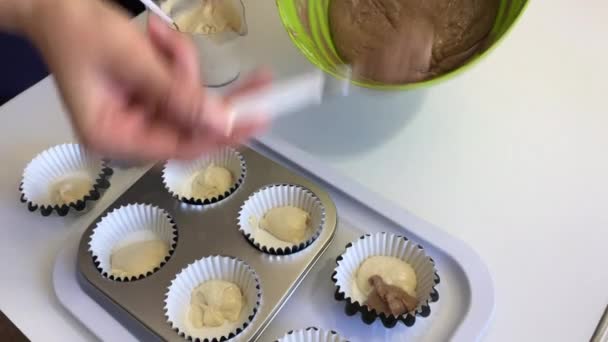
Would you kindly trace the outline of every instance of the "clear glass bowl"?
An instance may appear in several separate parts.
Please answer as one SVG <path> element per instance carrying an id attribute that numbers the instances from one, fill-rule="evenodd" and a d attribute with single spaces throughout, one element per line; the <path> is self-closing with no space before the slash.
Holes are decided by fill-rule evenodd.
<path id="1" fill-rule="evenodd" d="M 296 46 L 308 59 L 313 64 L 328 73 L 339 79 L 347 78 L 343 64 L 335 49 L 330 32 L 328 10 L 330 0 L 276 0 L 277 5 L 282 22 L 292 41 Z M 404 84 L 387 84 L 369 81 L 354 80 L 350 82 L 359 86 L 380 90 L 408 90 L 431 86 L 440 83 L 465 71 L 493 50 L 515 24 L 526 8 L 528 0 L 502 0 L 499 9 L 495 24 L 489 35 L 488 47 L 471 58 L 463 65 L 449 72 L 434 78 L 420 82 Z"/>

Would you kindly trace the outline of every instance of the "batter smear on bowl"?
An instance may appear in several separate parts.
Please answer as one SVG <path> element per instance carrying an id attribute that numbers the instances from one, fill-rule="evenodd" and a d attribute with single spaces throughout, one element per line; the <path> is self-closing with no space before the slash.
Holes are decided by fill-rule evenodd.
<path id="1" fill-rule="evenodd" d="M 335 47 L 344 62 L 352 65 L 354 77 L 389 84 L 411 83 L 426 80 L 448 72 L 464 64 L 479 51 L 485 48 L 485 41 L 494 24 L 501 0 L 331 0 L 329 11 L 329 24 Z"/>

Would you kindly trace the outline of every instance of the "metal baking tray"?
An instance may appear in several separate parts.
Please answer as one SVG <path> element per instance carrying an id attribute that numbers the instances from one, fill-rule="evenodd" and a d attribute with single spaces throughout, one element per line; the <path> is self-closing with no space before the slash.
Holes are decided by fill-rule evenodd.
<path id="1" fill-rule="evenodd" d="M 337 331 L 343 336 L 354 342 L 423 341 L 479 341 L 484 335 L 492 318 L 495 304 L 493 281 L 485 264 L 469 246 L 437 227 L 421 219 L 327 166 L 314 156 L 277 136 L 266 136 L 251 144 L 255 156 L 259 153 L 283 166 L 282 172 L 299 174 L 324 188 L 336 205 L 338 217 L 335 237 L 303 280 L 265 330 L 257 337 L 257 341 L 267 342 L 275 340 L 289 330 L 315 326 Z M 431 304 L 432 312 L 429 317 L 421 319 L 411 328 L 399 325 L 392 329 L 385 329 L 378 320 L 371 325 L 364 324 L 358 316 L 348 317 L 344 311 L 344 302 L 334 301 L 335 287 L 330 278 L 336 265 L 336 257 L 343 253 L 346 244 L 363 234 L 383 231 L 401 234 L 422 245 L 435 262 L 442 281 L 437 288 L 440 294 L 439 302 Z M 115 341 L 159 340 L 160 338 L 123 308 L 119 302 L 113 300 L 83 276 L 82 263 L 92 267 L 90 259 L 83 247 L 80 235 L 75 235 L 57 257 L 53 274 L 54 288 L 60 303 L 101 340 Z M 151 185 L 145 176 L 119 200 L 129 201 L 124 197 L 143 186 L 139 195 L 144 200 L 155 192 L 165 192 L 155 180 Z M 154 305 L 159 323 L 168 328 L 160 308 Z M 166 283 L 158 289 L 162 295 L 172 276 L 168 275 L 162 280 Z M 179 210 L 179 203 L 167 202 L 172 204 L 166 210 Z M 95 268 L 89 268 L 94 277 L 99 276 Z M 244 189 L 252 189 L 246 179 Z M 128 328 L 133 337 L 126 333 L 123 326 Z M 94 304 L 89 297 L 93 298 L 101 307 Z M 278 263 L 281 257 L 271 257 Z M 248 161 L 251 173 L 252 161 Z M 319 248 L 314 243 L 310 248 Z M 163 274 L 159 271 L 153 277 Z M 98 282 L 110 282 L 104 279 Z"/>
<path id="2" fill-rule="evenodd" d="M 252 266 L 259 277 L 262 290 L 262 301 L 254 320 L 237 338 L 244 341 L 256 340 L 329 245 L 334 235 L 337 218 L 335 206 L 328 193 L 314 183 L 248 148 L 240 149 L 246 163 L 246 178 L 237 191 L 217 205 L 210 207 L 186 205 L 172 198 L 162 184 L 160 166 L 153 167 L 107 209 L 85 230 L 79 245 L 77 261 L 80 282 L 83 289 L 105 307 L 113 307 L 116 317 L 140 339 L 151 340 L 184 340 L 168 324 L 164 312 L 164 298 L 171 281 L 187 265 L 205 256 L 220 255 L 237 257 Z M 170 213 L 178 228 L 178 242 L 173 256 L 160 270 L 143 279 L 129 282 L 119 282 L 103 277 L 95 266 L 88 245 L 93 229 L 101 217 L 110 211 L 123 205 L 134 203 L 145 203 L 157 205 Z M 269 184 L 293 184 L 303 186 L 316 194 L 325 207 L 326 219 L 320 236 L 304 250 L 291 255 L 281 256 L 266 254 L 252 246 L 238 229 L 237 222 L 238 213 L 242 204 L 255 191 Z"/>

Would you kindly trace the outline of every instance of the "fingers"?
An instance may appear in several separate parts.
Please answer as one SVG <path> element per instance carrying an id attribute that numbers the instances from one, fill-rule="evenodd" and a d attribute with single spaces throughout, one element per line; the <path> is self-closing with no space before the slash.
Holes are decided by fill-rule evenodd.
<path id="1" fill-rule="evenodd" d="M 265 116 L 260 115 L 255 117 L 255 119 L 248 120 L 247 122 L 238 123 L 233 129 L 231 135 L 221 142 L 230 145 L 238 145 L 243 143 L 249 139 L 253 136 L 267 129 L 269 123 Z"/>
<path id="2" fill-rule="evenodd" d="M 173 79 L 173 74 L 166 60 L 148 42 L 144 35 L 134 30 L 126 33 L 134 36 L 130 39 L 126 39 L 116 44 L 123 44 L 108 52 L 103 60 L 109 72 L 109 76 L 113 77 L 115 81 L 121 82 L 137 96 L 144 101 L 155 102 L 166 97 L 170 90 Z M 128 51 L 138 51 L 136 56 L 128 55 Z M 127 44 L 131 46 L 122 46 Z"/>
<path id="3" fill-rule="evenodd" d="M 197 126 L 202 126 L 202 115 L 205 93 L 201 84 L 199 66 L 196 51 L 192 42 L 189 37 L 172 29 L 165 23 L 155 16 L 151 16 L 148 25 L 150 39 L 153 45 L 164 57 L 170 65 L 172 76 L 171 90 L 165 94 L 166 100 L 162 108 L 162 112 L 167 118 L 186 128 L 191 128 Z"/>
<path id="4" fill-rule="evenodd" d="M 238 122 L 234 123 L 234 113 L 229 112 L 227 120 L 228 126 L 225 131 L 230 142 L 241 141 L 260 131 L 261 131 L 267 127 L 267 120 L 263 112 L 255 116 L 254 115 L 255 121 L 250 119 L 246 122 Z M 272 81 L 272 73 L 267 69 L 261 69 L 255 72 L 244 81 L 240 83 L 230 90 L 225 101 L 230 108 L 230 102 L 237 101 L 238 97 L 247 95 L 254 92 L 259 91 L 265 87 L 269 86 Z"/>
<path id="5" fill-rule="evenodd" d="M 178 150 L 180 135 L 178 130 L 162 121 L 151 119 L 143 106 L 135 105 L 127 109 L 109 105 L 103 112 L 96 116 L 98 119 L 94 128 L 84 133 L 85 143 L 95 150 L 106 155 L 116 158 L 133 159 L 151 161 L 167 159 L 173 157 Z"/>
<path id="6" fill-rule="evenodd" d="M 202 131 L 197 135 L 181 136 L 176 155 L 172 158 L 188 160 L 200 157 L 203 154 L 218 148 L 219 147 L 228 145 L 237 146 L 241 144 L 251 137 L 254 134 L 264 129 L 267 125 L 267 121 L 264 119 L 257 120 L 248 122 L 237 127 L 230 136 L 215 136 Z"/>
<path id="7" fill-rule="evenodd" d="M 216 95 L 206 93 L 201 84 L 200 73 L 196 51 L 192 43 L 188 37 L 170 28 L 157 17 L 151 16 L 148 27 L 151 41 L 155 46 L 172 64 L 172 70 L 174 74 L 172 86 L 167 98 L 166 107 L 161 109 L 161 115 L 166 116 L 168 120 L 173 121 L 187 129 L 200 130 L 212 134 L 218 139 L 224 139 L 231 130 L 232 126 L 229 103 L 231 98 L 256 90 L 269 84 L 271 80 L 271 73 L 267 70 L 258 71 L 252 76 L 230 91 L 227 101 Z"/>
<path id="8" fill-rule="evenodd" d="M 239 82 L 234 88 L 229 91 L 228 95 L 229 99 L 239 96 L 242 96 L 261 89 L 271 84 L 273 78 L 272 73 L 269 69 L 262 69 L 256 70 L 253 74 L 249 75 L 247 79 L 242 82 Z"/>
<path id="9" fill-rule="evenodd" d="M 160 117 L 156 118 L 145 112 L 145 106 L 135 105 L 128 109 L 110 106 L 96 116 L 98 120 L 83 133 L 83 142 L 95 151 L 110 157 L 128 160 L 149 161 L 172 159 L 194 159 L 205 153 L 225 145 L 238 145 L 242 143 L 254 134 L 264 129 L 267 125 L 266 119 L 258 119 L 239 124 L 230 136 L 217 135 L 210 131 L 204 130 L 188 131 L 170 123 Z"/>
<path id="10" fill-rule="evenodd" d="M 148 22 L 148 31 L 153 45 L 171 62 L 175 72 L 181 81 L 187 81 L 190 83 L 200 84 L 199 74 L 199 66 L 196 51 L 194 46 L 190 39 L 185 35 L 172 29 L 165 23 L 155 16 L 151 15 Z"/>
<path id="11" fill-rule="evenodd" d="M 180 140 L 180 144 L 177 153 L 172 157 L 175 159 L 185 160 L 189 160 L 197 158 L 204 154 L 217 148 L 224 145 L 221 141 L 216 140 L 212 135 L 204 134 L 197 134 L 199 135 L 182 136 Z"/>

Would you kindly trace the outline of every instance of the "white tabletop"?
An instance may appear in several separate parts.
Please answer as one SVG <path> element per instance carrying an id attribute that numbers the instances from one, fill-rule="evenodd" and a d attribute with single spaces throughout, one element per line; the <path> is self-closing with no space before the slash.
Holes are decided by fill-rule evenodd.
<path id="1" fill-rule="evenodd" d="M 604 264 L 608 254 L 605 242 L 608 238 L 608 161 L 605 150 L 608 145 L 608 106 L 604 95 L 608 55 L 608 3 L 604 0 L 570 1 L 533 1 L 516 29 L 485 61 L 459 78 L 428 90 L 388 95 L 366 95 L 278 122 L 272 134 L 281 135 L 344 173 L 470 244 L 488 265 L 496 283 L 496 314 L 487 336 L 490 341 L 588 341 L 608 301 L 608 270 Z M 18 187 L 22 169 L 35 154 L 53 144 L 71 140 L 70 130 L 50 79 L 46 79 L 0 109 L 4 123 L 0 128 L 0 159 L 3 164 L 3 176 L 0 182 L 0 215 L 3 219 L 0 258 L 4 261 L 0 307 L 31 340 L 89 340 L 93 337 L 59 306 L 50 283 L 53 259 L 68 234 L 76 234 L 96 211 L 80 219 L 44 218 L 28 212 L 18 201 Z M 248 10 L 251 33 L 267 31 L 266 44 L 279 44 L 269 61 L 287 70 L 307 66 L 302 57 L 289 45 L 284 32 L 273 27 L 272 20 L 260 20 L 262 12 L 271 17 L 272 0 Z M 118 172 L 100 206 L 108 204 L 137 177 L 138 171 Z"/>

